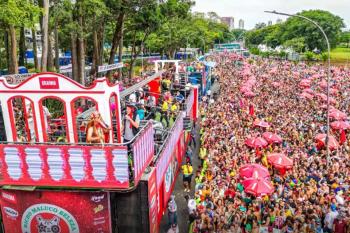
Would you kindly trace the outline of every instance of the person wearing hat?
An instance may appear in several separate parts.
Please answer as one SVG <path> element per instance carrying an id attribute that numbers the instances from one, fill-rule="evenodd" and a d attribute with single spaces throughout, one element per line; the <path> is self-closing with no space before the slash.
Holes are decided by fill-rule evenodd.
<path id="1" fill-rule="evenodd" d="M 137 134 L 140 122 L 140 120 L 139 116 L 136 111 L 136 109 L 134 105 L 127 105 L 125 118 L 124 119 L 124 142 L 126 143 L 132 140 L 136 135 Z"/>

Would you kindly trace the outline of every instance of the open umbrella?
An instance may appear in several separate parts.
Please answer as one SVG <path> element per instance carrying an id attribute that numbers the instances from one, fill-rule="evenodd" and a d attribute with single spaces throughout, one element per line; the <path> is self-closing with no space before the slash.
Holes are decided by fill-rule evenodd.
<path id="1" fill-rule="evenodd" d="M 242 94 L 246 97 L 253 97 L 257 95 L 253 92 L 251 91 L 247 91 Z"/>
<path id="2" fill-rule="evenodd" d="M 347 118 L 347 114 L 341 111 L 336 109 L 332 109 L 330 112 L 329 117 L 336 120 L 346 120 Z"/>
<path id="3" fill-rule="evenodd" d="M 246 139 L 245 144 L 250 147 L 255 148 L 260 148 L 265 147 L 269 144 L 268 143 L 264 138 L 261 137 L 253 138 L 254 137 Z"/>
<path id="4" fill-rule="evenodd" d="M 269 178 L 270 176 L 269 172 L 267 168 L 259 164 L 245 164 L 247 165 L 243 165 L 239 170 L 239 173 L 241 177 L 245 179 L 250 178 Z"/>
<path id="5" fill-rule="evenodd" d="M 310 88 L 306 88 L 308 89 L 305 89 L 302 91 L 312 95 L 316 93 Z"/>
<path id="6" fill-rule="evenodd" d="M 335 136 L 330 135 L 329 138 L 329 148 L 330 150 L 334 150 L 338 148 L 339 147 L 339 143 L 337 141 L 334 137 Z M 326 144 L 326 134 L 317 134 L 315 138 L 316 142 L 318 142 L 321 146 L 325 146 Z"/>
<path id="7" fill-rule="evenodd" d="M 319 83 L 320 87 L 325 88 L 327 87 L 327 82 L 324 80 L 323 80 Z"/>
<path id="8" fill-rule="evenodd" d="M 309 100 L 313 99 L 313 95 L 310 94 L 306 92 L 304 92 L 300 94 L 300 97 L 305 99 L 309 99 Z"/>
<path id="9" fill-rule="evenodd" d="M 274 143 L 280 143 L 282 142 L 282 138 L 278 135 L 270 132 L 264 132 L 266 133 L 262 133 L 264 134 L 262 135 L 265 140 L 269 143 L 271 144 Z"/>
<path id="10" fill-rule="evenodd" d="M 254 126 L 257 127 L 268 128 L 270 125 L 266 122 L 262 120 L 256 119 L 255 119 L 253 123 Z"/>
<path id="11" fill-rule="evenodd" d="M 247 178 L 240 182 L 243 186 L 245 188 L 249 187 L 251 184 L 256 183 L 258 178 L 250 177 L 252 178 Z M 266 177 L 268 178 L 260 178 L 265 180 L 269 182 L 270 182 L 270 177 Z"/>
<path id="12" fill-rule="evenodd" d="M 272 153 L 267 156 L 268 161 L 276 168 L 281 169 L 289 169 L 293 167 L 293 160 L 292 160 L 285 155 L 281 153 Z"/>
<path id="13" fill-rule="evenodd" d="M 302 79 L 304 80 L 301 80 L 299 84 L 301 87 L 308 88 L 311 86 L 311 80 L 307 79 Z"/>
<path id="14" fill-rule="evenodd" d="M 336 121 L 334 122 L 333 122 L 330 124 L 333 129 L 342 130 L 349 129 L 350 127 L 350 123 L 346 121 Z"/>
<path id="15" fill-rule="evenodd" d="M 240 90 L 242 93 L 251 91 L 251 88 L 245 85 L 244 85 L 242 86 L 241 86 Z"/>
<path id="16" fill-rule="evenodd" d="M 251 194 L 255 196 L 259 196 L 270 195 L 274 192 L 274 188 L 271 183 L 271 182 L 265 179 L 258 178 L 253 182 L 249 183 L 251 184 L 245 188 L 245 192 Z"/>

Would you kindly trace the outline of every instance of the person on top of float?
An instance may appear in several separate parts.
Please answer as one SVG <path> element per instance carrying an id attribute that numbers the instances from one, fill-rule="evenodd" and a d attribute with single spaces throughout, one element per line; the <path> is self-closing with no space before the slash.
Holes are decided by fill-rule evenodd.
<path id="1" fill-rule="evenodd" d="M 110 130 L 108 126 L 103 121 L 99 112 L 95 111 L 96 112 L 92 113 L 89 123 L 87 124 L 86 131 L 86 142 L 89 143 L 103 143 L 108 142 L 108 141 L 105 135 L 106 134 L 105 132 Z"/>

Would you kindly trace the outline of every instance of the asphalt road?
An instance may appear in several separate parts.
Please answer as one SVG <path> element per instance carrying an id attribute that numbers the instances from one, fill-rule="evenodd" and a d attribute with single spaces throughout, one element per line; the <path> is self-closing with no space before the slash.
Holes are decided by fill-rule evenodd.
<path id="1" fill-rule="evenodd" d="M 179 233 L 188 233 L 189 229 L 188 212 L 187 204 L 185 198 L 188 193 L 185 194 L 182 179 L 182 173 L 180 169 L 176 182 L 173 193 L 175 196 L 175 200 L 177 204 L 177 220 L 179 229 Z M 196 147 L 194 148 L 192 147 L 193 154 L 192 156 L 193 174 L 195 174 L 198 169 L 199 164 L 200 166 L 200 161 L 198 156 L 199 152 L 200 144 L 200 140 L 199 129 L 200 131 L 199 123 L 201 119 L 199 119 L 196 125 Z M 161 221 L 160 226 L 160 233 L 165 233 L 169 230 L 168 219 L 168 213 L 166 212 Z M 211 91 L 212 89 L 212 94 L 219 92 L 220 87 L 218 82 L 215 82 L 212 86 Z M 191 184 L 192 185 L 190 195 L 192 198 L 194 195 L 194 188 L 195 184 L 194 180 L 194 176 L 193 176 Z"/>

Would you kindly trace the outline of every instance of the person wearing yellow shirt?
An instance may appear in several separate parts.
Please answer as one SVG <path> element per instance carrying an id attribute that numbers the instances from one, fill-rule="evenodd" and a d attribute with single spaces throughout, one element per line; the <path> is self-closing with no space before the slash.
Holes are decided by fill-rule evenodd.
<path id="1" fill-rule="evenodd" d="M 202 146 L 201 148 L 200 146 L 199 156 L 201 160 L 204 160 L 206 158 L 207 154 L 207 149 L 206 148 Z"/>
<path id="2" fill-rule="evenodd" d="M 193 173 L 193 168 L 190 162 L 188 161 L 187 163 L 182 166 L 183 178 L 184 191 L 186 192 L 190 192 L 191 185 L 191 181 Z"/>
<path id="3" fill-rule="evenodd" d="M 162 104 L 161 110 L 162 108 L 160 121 L 163 125 L 163 120 L 164 118 L 166 122 L 166 126 L 164 127 L 168 127 L 169 125 L 169 102 L 166 100 L 164 100 Z"/>
<path id="4" fill-rule="evenodd" d="M 174 121 L 176 118 L 176 113 L 177 113 L 179 109 L 179 105 L 177 101 L 175 101 L 171 106 L 170 110 L 171 112 L 171 117 Z"/>

